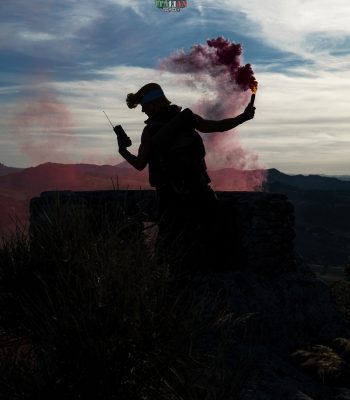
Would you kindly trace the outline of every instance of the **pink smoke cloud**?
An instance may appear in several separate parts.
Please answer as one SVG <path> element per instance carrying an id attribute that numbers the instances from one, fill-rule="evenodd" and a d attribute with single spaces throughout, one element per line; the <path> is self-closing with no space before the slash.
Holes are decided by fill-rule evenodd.
<path id="1" fill-rule="evenodd" d="M 23 153 L 35 163 L 39 163 L 47 161 L 58 160 L 61 162 L 67 163 L 72 161 L 69 154 L 74 147 L 75 141 L 72 132 L 74 125 L 72 117 L 70 112 L 66 105 L 60 100 L 54 89 L 47 85 L 41 85 L 39 84 L 34 92 L 29 95 L 24 95 L 19 105 L 19 109 L 14 118 L 13 125 L 17 141 Z"/>
<path id="2" fill-rule="evenodd" d="M 192 106 L 193 111 L 206 118 L 215 120 L 233 117 L 242 112 L 249 102 L 251 94 L 249 89 L 254 90 L 257 86 L 257 82 L 250 64 L 242 65 L 242 46 L 222 37 L 207 40 L 206 44 L 195 44 L 187 53 L 183 50 L 177 51 L 159 62 L 160 69 L 179 74 L 185 74 L 185 78 L 181 81 L 190 88 L 199 88 L 204 92 L 204 96 L 197 103 Z M 243 147 L 236 131 L 231 132 L 206 134 L 203 138 L 207 149 L 206 161 L 210 170 L 229 168 L 237 170 L 256 170 L 256 176 L 252 178 L 253 171 L 250 175 L 249 181 L 240 182 L 246 178 L 247 174 L 234 174 L 231 181 L 226 184 L 227 190 L 238 190 L 243 187 L 247 190 L 255 190 L 261 187 L 265 179 L 264 167 L 259 161 L 259 156 Z"/>

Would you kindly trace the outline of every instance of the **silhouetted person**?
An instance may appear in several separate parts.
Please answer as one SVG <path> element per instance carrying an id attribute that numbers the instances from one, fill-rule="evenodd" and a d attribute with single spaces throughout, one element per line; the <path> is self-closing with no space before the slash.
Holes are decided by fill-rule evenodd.
<path id="1" fill-rule="evenodd" d="M 142 133 L 140 146 L 137 155 L 130 154 L 122 140 L 118 140 L 119 146 L 119 152 L 124 159 L 141 172 L 148 164 L 149 170 L 149 179 L 151 186 L 156 188 L 158 202 L 159 228 L 158 241 L 161 246 L 168 248 L 177 242 L 177 250 L 186 251 L 193 247 L 197 252 L 196 243 L 201 242 L 203 246 L 210 245 L 210 233 L 212 226 L 216 201 L 216 196 L 210 185 L 210 181 L 205 162 L 205 148 L 201 137 L 196 130 L 205 133 L 227 131 L 254 117 L 255 107 L 249 103 L 243 113 L 235 117 L 216 121 L 203 119 L 188 109 L 181 111 L 181 107 L 172 104 L 166 97 L 160 85 L 152 82 L 144 86 L 135 94 L 129 93 L 126 99 L 127 107 L 134 108 L 140 104 L 144 113 L 148 116 Z"/>

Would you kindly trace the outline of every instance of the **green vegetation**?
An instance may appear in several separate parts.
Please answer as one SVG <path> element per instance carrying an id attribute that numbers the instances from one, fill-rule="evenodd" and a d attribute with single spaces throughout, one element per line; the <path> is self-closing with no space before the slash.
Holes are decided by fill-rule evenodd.
<path id="1" fill-rule="evenodd" d="M 30 236 L 19 228 L 11 239 L 3 240 L 0 252 L 0 390 L 3 399 L 29 399 L 33 398 L 70 399 L 202 399 L 234 398 L 240 387 L 242 366 L 227 357 L 229 340 L 225 333 L 224 315 L 219 316 L 221 322 L 211 320 L 205 315 L 209 306 L 204 298 L 196 299 L 191 288 L 191 279 L 172 273 L 169 260 L 155 256 L 154 248 L 144 240 L 143 226 L 138 222 L 138 216 L 127 218 L 122 209 L 118 209 L 114 217 L 103 215 L 97 219 L 86 207 L 58 207 L 42 214 L 40 223 L 32 227 Z M 219 340 L 212 340 L 213 335 Z"/>

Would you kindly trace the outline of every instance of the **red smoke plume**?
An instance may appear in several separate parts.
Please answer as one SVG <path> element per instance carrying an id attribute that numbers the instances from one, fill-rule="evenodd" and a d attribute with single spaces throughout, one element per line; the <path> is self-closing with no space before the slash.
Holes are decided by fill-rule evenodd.
<path id="1" fill-rule="evenodd" d="M 194 45 L 187 54 L 183 49 L 172 54 L 167 58 L 160 61 L 160 68 L 167 71 L 187 74 L 183 82 L 191 88 L 199 88 L 206 93 L 204 97 L 192 107 L 195 112 L 208 119 L 222 119 L 237 116 L 248 104 L 252 92 L 247 90 L 256 88 L 257 83 L 250 64 L 242 65 L 242 46 L 221 37 L 207 41 L 205 45 L 200 44 Z M 264 167 L 258 162 L 258 155 L 243 148 L 236 133 L 226 132 L 222 133 L 207 134 L 204 136 L 207 152 L 207 161 L 209 169 L 231 168 L 237 170 L 257 170 L 255 179 L 251 179 L 247 182 L 242 182 L 246 174 L 231 173 L 230 182 L 226 182 L 226 190 L 240 190 L 243 186 L 249 190 L 254 190 L 260 188 L 265 179 Z"/>
<path id="2" fill-rule="evenodd" d="M 74 143 L 72 132 L 73 123 L 70 112 L 63 102 L 59 100 L 54 90 L 48 87 L 43 88 L 39 85 L 36 92 L 26 97 L 15 117 L 14 124 L 16 136 L 23 153 L 36 163 L 41 163 L 47 161 L 51 161 L 70 162 L 71 160 L 68 154 Z"/>

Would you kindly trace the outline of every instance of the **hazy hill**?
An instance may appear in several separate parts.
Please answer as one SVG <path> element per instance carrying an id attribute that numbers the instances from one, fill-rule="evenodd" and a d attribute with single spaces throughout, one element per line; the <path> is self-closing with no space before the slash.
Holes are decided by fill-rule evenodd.
<path id="1" fill-rule="evenodd" d="M 246 182 L 252 182 L 263 173 L 266 177 L 264 190 L 286 194 L 295 207 L 297 237 L 296 241 L 297 249 L 307 260 L 319 264 L 327 264 L 336 265 L 343 264 L 350 255 L 350 182 L 343 181 L 336 178 L 314 175 L 287 175 L 275 169 L 271 169 L 264 172 L 258 171 L 239 171 L 232 169 L 209 171 L 214 189 L 219 190 L 235 190 L 242 191 L 246 190 Z M 39 195 L 42 191 L 59 190 L 105 190 L 130 188 L 131 189 L 149 188 L 147 170 L 139 172 L 124 162 L 118 165 L 67 164 L 47 163 L 24 169 L 9 168 L 0 163 L 0 231 L 14 226 L 14 215 L 26 222 L 28 218 L 28 206 L 30 198 Z M 1 171 L 8 172 L 1 176 Z"/>
<path id="2" fill-rule="evenodd" d="M 350 176 L 348 175 L 338 175 L 340 176 L 336 176 L 334 177 L 340 180 L 346 181 L 350 181 Z"/>
<path id="3" fill-rule="evenodd" d="M 317 175 L 288 175 L 281 172 L 276 169 L 269 169 L 267 175 L 267 184 L 280 183 L 295 187 L 296 188 L 306 190 L 350 190 L 350 182 L 343 180 L 338 179 L 334 177 L 329 177 Z"/>
<path id="4" fill-rule="evenodd" d="M 0 190 L 7 189 L 17 191 L 24 191 L 25 193 L 32 194 L 47 190 L 88 190 L 113 189 L 113 185 L 122 185 L 123 188 L 130 186 L 137 187 L 144 186 L 147 181 L 147 176 L 146 171 L 140 173 L 134 169 L 120 168 L 117 166 L 85 164 L 68 164 L 46 163 L 33 167 L 27 168 L 13 174 L 0 177 Z"/>
<path id="5" fill-rule="evenodd" d="M 0 164 L 0 176 L 2 176 L 17 172 L 21 171 L 22 169 L 23 168 L 9 167 L 1 163 Z"/>
<path id="6" fill-rule="evenodd" d="M 350 257 L 350 182 L 341 180 L 334 177 L 327 177 L 315 175 L 300 175 L 292 176 L 284 174 L 274 168 L 268 171 L 265 190 L 286 194 L 295 207 L 296 245 L 297 251 L 309 262 L 322 265 L 343 265 Z"/>
<path id="7" fill-rule="evenodd" d="M 336 178 L 343 181 L 350 181 L 350 175 L 330 175 L 320 174 L 320 176 L 325 176 Z"/>
<path id="8" fill-rule="evenodd" d="M 0 177 L 0 232 L 15 226 L 15 217 L 25 222 L 28 220 L 28 206 L 31 197 L 38 196 L 42 191 L 57 190 L 108 190 L 120 188 L 149 188 L 147 180 L 147 171 L 139 172 L 131 168 L 126 168 L 106 165 L 100 166 L 89 164 L 68 164 L 46 163 L 37 166 L 24 169 Z"/>
<path id="9" fill-rule="evenodd" d="M 295 209 L 296 243 L 296 248 L 305 259 L 311 263 L 325 265 L 343 265 L 350 256 L 350 190 L 305 190 L 299 189 L 294 186 L 279 183 L 279 182 L 267 184 L 269 191 L 281 193 L 285 194 L 293 204 Z"/>
<path id="10" fill-rule="evenodd" d="M 14 225 L 13 220 L 14 215 L 19 216 L 22 220 L 27 221 L 29 198 L 39 195 L 42 191 L 63 190 L 95 190 L 130 189 L 150 189 L 147 169 L 140 172 L 131 167 L 126 162 L 113 166 L 109 165 L 79 164 L 68 164 L 46 163 L 33 167 L 23 169 L 0 177 L 0 230 Z M 255 182 L 256 176 L 265 175 L 263 171 L 239 171 L 231 169 L 210 172 L 213 186 L 216 190 L 247 190 L 246 182 Z"/>

